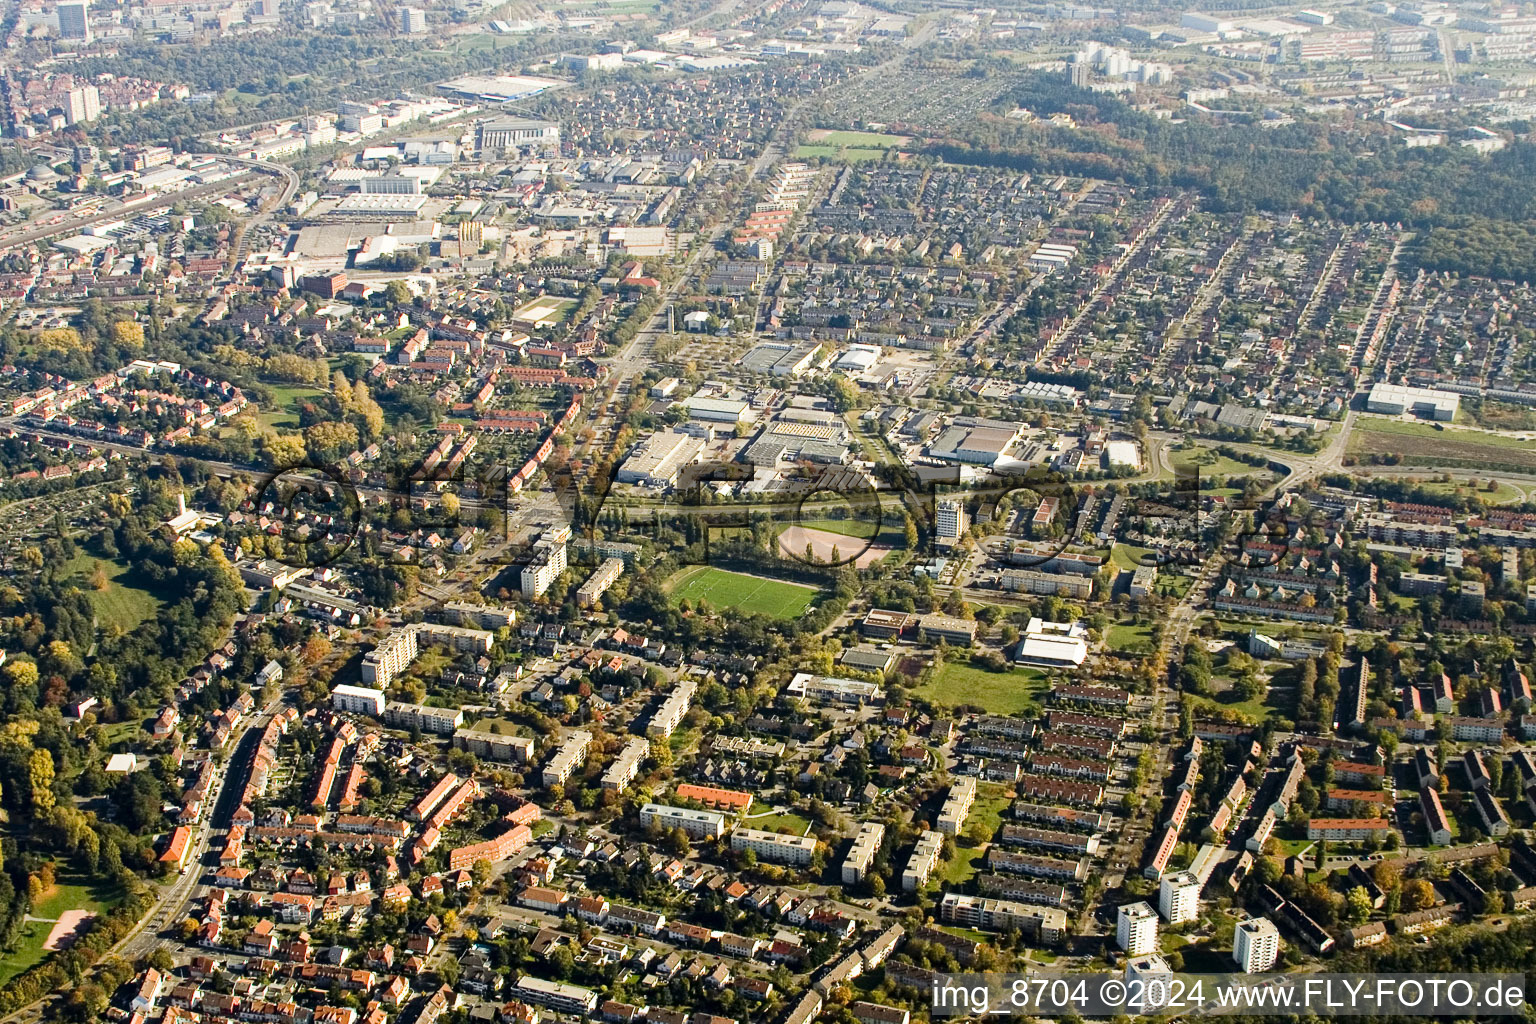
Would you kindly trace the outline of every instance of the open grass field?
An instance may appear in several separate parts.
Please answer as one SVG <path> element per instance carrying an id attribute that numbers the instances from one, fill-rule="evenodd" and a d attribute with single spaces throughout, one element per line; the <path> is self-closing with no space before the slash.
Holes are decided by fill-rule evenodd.
<path id="1" fill-rule="evenodd" d="M 1432 464 L 1439 462 L 1474 465 L 1481 463 L 1495 467 L 1500 465 L 1536 469 L 1536 443 L 1510 436 L 1449 428 L 1438 430 L 1432 424 L 1379 418 L 1361 418 L 1347 441 L 1350 453 L 1365 455 L 1399 455 L 1403 464 Z M 1497 469 L 1490 468 L 1490 475 L 1496 475 Z"/>
<path id="2" fill-rule="evenodd" d="M 1141 556 L 1154 554 L 1153 549 L 1129 544 L 1115 544 L 1110 554 L 1110 560 L 1114 567 L 1133 572 L 1144 563 Z"/>
<path id="3" fill-rule="evenodd" d="M 800 159 L 822 158 L 853 163 L 881 160 L 888 151 L 884 149 L 853 147 L 839 147 L 827 145 L 806 144 L 797 147 L 795 156 Z"/>
<path id="4" fill-rule="evenodd" d="M 988 713 L 1005 715 L 1041 709 L 1043 696 L 1049 688 L 1045 672 L 1030 668 L 1015 668 L 998 674 L 965 663 L 948 662 L 941 668 L 934 682 L 917 688 L 916 694 L 928 700 L 949 706 L 970 705 L 981 707 Z"/>
<path id="5" fill-rule="evenodd" d="M 122 890 L 115 886 L 89 882 L 81 876 L 65 875 L 42 896 L 30 912 L 31 916 L 47 920 L 28 921 L 23 924 L 16 947 L 0 956 L 0 984 L 7 982 L 43 960 L 49 952 L 45 947 L 50 934 L 54 930 L 53 920 L 70 911 L 103 912 L 122 898 Z"/>
<path id="6" fill-rule="evenodd" d="M 514 320 L 529 322 L 541 327 L 553 325 L 563 320 L 578 303 L 575 299 L 546 295 L 526 303 L 513 312 Z"/>
<path id="7" fill-rule="evenodd" d="M 942 878 L 956 886 L 964 884 L 984 867 L 986 851 L 992 837 L 996 835 L 1003 814 L 1011 802 L 1008 789 L 1001 784 L 981 782 L 978 786 L 976 799 L 960 836 L 955 837 L 955 856 L 944 865 Z M 989 841 L 975 844 L 965 835 L 978 823 L 987 830 Z"/>
<path id="8" fill-rule="evenodd" d="M 812 605 L 819 592 L 810 586 L 730 572 L 710 566 L 692 566 L 682 570 L 666 582 L 666 589 L 676 601 L 688 600 L 696 605 L 702 601 L 712 608 L 732 608 L 749 613 L 757 613 L 785 619 L 796 617 Z"/>
<path id="9" fill-rule="evenodd" d="M 748 816 L 741 819 L 741 824 L 747 827 L 765 831 L 770 831 L 802 836 L 806 834 L 811 824 L 809 820 L 792 812 L 782 812 L 756 816 Z"/>
<path id="10" fill-rule="evenodd" d="M 89 597 L 101 628 L 115 627 L 129 633 L 143 622 L 157 617 L 167 602 L 148 580 L 126 563 L 115 560 L 101 560 L 107 579 L 107 589 L 95 590 L 91 579 L 97 559 L 85 552 L 78 552 L 75 558 L 66 563 L 59 577 L 74 581 Z"/>
<path id="11" fill-rule="evenodd" d="M 56 918 L 66 910 L 86 910 L 101 914 L 122 899 L 123 890 L 118 886 L 76 875 L 64 875 L 49 889 L 32 909 L 31 915 L 42 918 Z"/>
<path id="12" fill-rule="evenodd" d="M 1218 477 L 1241 476 L 1268 477 L 1273 475 L 1263 467 L 1256 467 L 1228 457 L 1216 454 L 1213 449 L 1198 446 L 1193 450 L 1173 451 L 1168 454 L 1173 465 L 1181 467 L 1196 466 L 1201 477 Z"/>
<path id="13" fill-rule="evenodd" d="M 258 414 L 258 419 L 262 424 L 276 428 L 287 429 L 297 429 L 299 425 L 299 407 L 306 400 L 315 398 L 328 394 L 325 390 L 301 385 L 281 384 L 267 384 L 273 398 L 271 407 L 263 407 Z"/>
<path id="14" fill-rule="evenodd" d="M 904 144 L 910 141 L 910 137 L 886 133 L 840 130 L 817 129 L 810 132 L 807 137 L 809 142 L 815 144 L 823 144 L 836 147 L 854 147 L 872 149 L 890 149 Z"/>
<path id="15" fill-rule="evenodd" d="M 880 523 L 867 519 L 807 519 L 791 525 L 797 525 L 806 529 L 832 533 L 854 538 L 872 539 L 878 531 Z"/>
<path id="16" fill-rule="evenodd" d="M 1253 723 L 1260 723 L 1267 718 L 1278 716 L 1290 717 L 1295 714 L 1295 688 L 1270 686 L 1262 699 L 1238 701 L 1231 699 L 1234 695 L 1223 688 L 1214 698 L 1192 695 L 1187 698 L 1194 702 L 1197 715 L 1204 710 L 1222 710 L 1236 712 L 1244 716 Z M 1225 687 L 1226 680 L 1213 681 L 1213 687 Z"/>
<path id="17" fill-rule="evenodd" d="M 1105 638 L 1108 650 L 1134 653 L 1151 653 L 1153 649 L 1152 632 L 1152 624 L 1118 623 L 1108 628 Z"/>
<path id="18" fill-rule="evenodd" d="M 1496 504 L 1513 503 L 1523 500 L 1523 492 L 1514 487 L 1495 478 L 1496 488 L 1492 491 L 1487 490 L 1487 481 L 1481 481 L 1476 488 L 1471 487 L 1467 481 L 1412 480 L 1413 485 L 1426 492 L 1447 497 L 1458 497 L 1469 498 L 1475 495 L 1486 504 Z"/>
<path id="19" fill-rule="evenodd" d="M 0 957 L 0 984 L 4 984 L 43 960 L 47 953 L 44 946 L 53 927 L 51 923 L 40 921 L 28 921 L 23 923 L 15 948 Z"/>

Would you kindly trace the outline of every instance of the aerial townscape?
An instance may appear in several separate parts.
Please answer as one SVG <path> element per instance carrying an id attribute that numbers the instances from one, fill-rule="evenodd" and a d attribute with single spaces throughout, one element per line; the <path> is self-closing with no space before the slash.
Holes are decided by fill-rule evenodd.
<path id="1" fill-rule="evenodd" d="M 908 1024 L 935 1018 L 935 984 L 960 973 L 1421 974 L 1452 970 L 1536 972 L 1536 8 L 1504 0 L 1085 5 L 1049 0 L 413 0 L 4 0 L 0 70 L 0 1024 Z"/>

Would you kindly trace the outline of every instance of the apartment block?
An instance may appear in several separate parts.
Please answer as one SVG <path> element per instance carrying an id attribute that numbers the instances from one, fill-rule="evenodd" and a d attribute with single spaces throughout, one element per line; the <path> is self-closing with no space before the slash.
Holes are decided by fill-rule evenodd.
<path id="1" fill-rule="evenodd" d="M 556 785 L 562 785 L 585 763 L 592 741 L 592 734 L 579 730 L 571 733 L 561 745 L 543 771 L 542 777 L 543 785 L 547 788 Z"/>
<path id="2" fill-rule="evenodd" d="M 856 885 L 863 881 L 883 841 L 885 833 L 885 825 L 875 822 L 866 822 L 861 825 L 842 867 L 842 883 L 846 886 Z"/>
<path id="3" fill-rule="evenodd" d="M 951 787 L 947 798 L 937 817 L 936 824 L 938 831 L 951 836 L 958 835 L 975 801 L 977 784 L 975 778 L 965 777 L 957 780 Z"/>
<path id="4" fill-rule="evenodd" d="M 1117 913 L 1117 943 L 1123 951 L 1132 956 L 1139 956 L 1158 951 L 1158 917 L 1147 903 L 1140 901 L 1119 906 Z"/>
<path id="5" fill-rule="evenodd" d="M 652 803 L 648 803 L 641 808 L 640 817 L 642 826 L 648 828 L 653 825 L 666 830 L 681 828 L 690 838 L 712 840 L 724 834 L 727 821 L 726 816 L 720 812 L 692 809 Z"/>
<path id="6" fill-rule="evenodd" d="M 690 680 L 683 680 L 676 685 L 653 716 L 647 727 L 647 734 L 654 737 L 666 738 L 671 736 L 690 708 L 696 691 L 696 684 Z"/>
<path id="7" fill-rule="evenodd" d="M 907 892 L 915 892 L 926 885 L 942 851 L 944 834 L 934 831 L 923 831 L 919 837 L 902 876 L 902 889 Z"/>
<path id="8" fill-rule="evenodd" d="M 1042 944 L 1053 944 L 1061 940 L 1067 930 L 1067 915 L 1062 909 L 951 893 L 947 893 L 940 905 L 940 920 L 963 927 L 999 932 L 1016 931 Z"/>
<path id="9" fill-rule="evenodd" d="M 816 848 L 816 839 L 811 836 L 797 836 L 755 829 L 737 827 L 731 834 L 731 847 L 734 852 L 752 850 L 760 860 L 802 866 L 810 864 Z"/>
<path id="10" fill-rule="evenodd" d="M 638 775 L 640 766 L 651 750 L 648 740 L 636 737 L 629 740 L 601 778 L 601 788 L 619 793 L 623 793 Z"/>

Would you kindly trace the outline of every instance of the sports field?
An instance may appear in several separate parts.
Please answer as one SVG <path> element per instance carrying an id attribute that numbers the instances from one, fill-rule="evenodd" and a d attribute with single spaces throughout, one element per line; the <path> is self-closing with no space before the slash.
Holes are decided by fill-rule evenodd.
<path id="1" fill-rule="evenodd" d="M 577 304 L 576 300 L 549 295 L 545 295 L 531 301 L 518 308 L 512 315 L 515 320 L 531 323 L 539 327 L 551 326 L 561 321 L 570 309 L 574 308 Z"/>
<path id="2" fill-rule="evenodd" d="M 804 559 L 808 548 L 816 560 L 830 564 L 845 564 L 851 560 L 856 567 L 862 569 L 885 558 L 893 550 L 889 545 L 872 543 L 868 537 L 796 525 L 785 527 L 778 537 L 779 550 L 785 557 Z M 857 526 L 857 523 L 845 523 L 840 525 Z"/>
<path id="3" fill-rule="evenodd" d="M 888 149 L 902 145 L 910 141 L 910 137 L 887 133 L 838 130 L 817 129 L 808 133 L 807 138 L 808 142 L 836 147 L 854 147 L 876 149 Z"/>
<path id="4" fill-rule="evenodd" d="M 813 587 L 730 572 L 710 566 L 694 566 L 682 570 L 667 581 L 666 589 L 675 601 L 705 602 L 711 608 L 732 608 L 749 613 L 763 614 L 782 619 L 793 618 L 803 613 L 814 601 L 819 591 Z"/>
<path id="5" fill-rule="evenodd" d="M 820 144 L 802 144 L 795 150 L 795 156 L 800 159 L 824 158 L 830 160 L 841 160 L 848 163 L 854 163 L 881 160 L 888 150 L 866 147 L 843 147 Z"/>

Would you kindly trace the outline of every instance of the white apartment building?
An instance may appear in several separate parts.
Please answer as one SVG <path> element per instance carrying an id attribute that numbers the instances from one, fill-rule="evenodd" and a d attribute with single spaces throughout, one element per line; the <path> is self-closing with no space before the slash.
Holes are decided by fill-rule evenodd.
<path id="1" fill-rule="evenodd" d="M 640 765 L 649 753 L 650 745 L 648 741 L 637 737 L 629 740 L 601 778 L 601 788 L 622 794 L 638 775 Z"/>
<path id="2" fill-rule="evenodd" d="M 621 575 L 625 566 L 624 559 L 610 557 L 597 567 L 576 592 L 577 605 L 581 608 L 591 608 Z"/>
<path id="3" fill-rule="evenodd" d="M 568 556 L 565 540 L 546 536 L 535 543 L 532 558 L 522 569 L 520 577 L 520 588 L 524 597 L 531 599 L 542 595 L 566 569 Z"/>
<path id="4" fill-rule="evenodd" d="M 1234 932 L 1233 958 L 1244 973 L 1257 973 L 1270 969 L 1277 960 L 1279 949 L 1279 935 L 1275 925 L 1265 917 L 1257 917 L 1241 923 Z"/>
<path id="5" fill-rule="evenodd" d="M 1158 951 L 1158 917 L 1147 903 L 1139 901 L 1119 906 L 1117 916 L 1117 944 L 1130 956 L 1141 956 Z"/>
<path id="6" fill-rule="evenodd" d="M 944 499 L 936 503 L 936 532 L 939 540 L 957 540 L 964 533 L 968 526 L 967 516 L 963 502 L 957 499 Z"/>
<path id="7" fill-rule="evenodd" d="M 579 986 L 551 981 L 530 975 L 525 975 L 515 983 L 512 994 L 523 1001 L 546 1007 L 561 1013 L 589 1016 L 595 1011 L 599 998 L 597 992 Z"/>
<path id="8" fill-rule="evenodd" d="M 1198 915 L 1201 884 L 1198 876 L 1188 871 L 1181 871 L 1163 876 L 1160 883 L 1159 910 L 1163 918 L 1171 925 L 1194 920 Z"/>
<path id="9" fill-rule="evenodd" d="M 647 727 L 647 734 L 654 737 L 669 738 L 690 708 L 696 689 L 696 684 L 690 680 L 683 680 L 676 685 L 653 716 Z"/>
<path id="10" fill-rule="evenodd" d="M 383 717 L 386 724 L 405 730 L 419 730 L 424 733 L 451 736 L 464 722 L 463 711 L 457 708 L 442 708 L 403 702 L 388 702 Z"/>
<path id="11" fill-rule="evenodd" d="M 915 892 L 922 888 L 927 882 L 940 856 L 945 835 L 935 831 L 923 831 L 919 838 L 902 876 L 902 887 L 905 892 Z"/>
<path id="12" fill-rule="evenodd" d="M 579 730 L 571 733 L 564 741 L 543 771 L 542 780 L 545 787 L 564 784 L 585 762 L 592 742 L 592 735 L 585 731 Z"/>
<path id="13" fill-rule="evenodd" d="M 382 716 L 385 705 L 385 695 L 383 690 L 344 684 L 340 684 L 332 689 L 332 705 L 334 709 L 360 714 L 366 714 L 376 717 Z"/>
<path id="14" fill-rule="evenodd" d="M 950 836 L 958 835 L 975 800 L 976 792 L 976 778 L 964 777 L 959 779 L 952 785 L 946 800 L 939 813 L 936 823 L 937 830 Z"/>
<path id="15" fill-rule="evenodd" d="M 1125 967 L 1125 980 L 1128 987 L 1129 998 L 1126 1005 L 1127 1010 L 1133 1012 L 1153 1012 L 1169 998 L 1168 991 L 1173 972 L 1166 961 L 1157 953 L 1129 958 Z"/>
<path id="16" fill-rule="evenodd" d="M 489 653 L 494 639 L 490 631 L 442 624 L 415 623 L 395 628 L 371 651 L 364 655 L 360 674 L 364 682 L 373 684 L 380 689 L 386 688 L 396 675 L 404 671 L 418 657 L 421 643 L 439 643 L 461 652 Z"/>
<path id="17" fill-rule="evenodd" d="M 740 852 L 750 850 L 756 854 L 759 860 L 800 866 L 809 865 L 815 852 L 816 842 L 814 836 L 796 836 L 780 833 L 739 827 L 731 832 L 731 847 L 733 851 Z"/>
<path id="18" fill-rule="evenodd" d="M 712 840 L 724 834 L 727 816 L 719 812 L 648 803 L 643 806 L 640 812 L 641 825 L 648 828 L 653 824 L 667 830 L 681 828 L 690 838 Z"/>
<path id="19" fill-rule="evenodd" d="M 877 822 L 867 822 L 862 824 L 855 838 L 842 867 L 842 883 L 846 886 L 855 885 L 863 881 L 883 841 L 886 826 Z"/>
<path id="20" fill-rule="evenodd" d="M 1059 908 L 952 893 L 947 893 L 939 906 L 940 920 L 962 926 L 1000 932 L 1018 930 L 1027 937 L 1046 944 L 1055 944 L 1065 935 L 1068 923 L 1065 911 Z"/>

